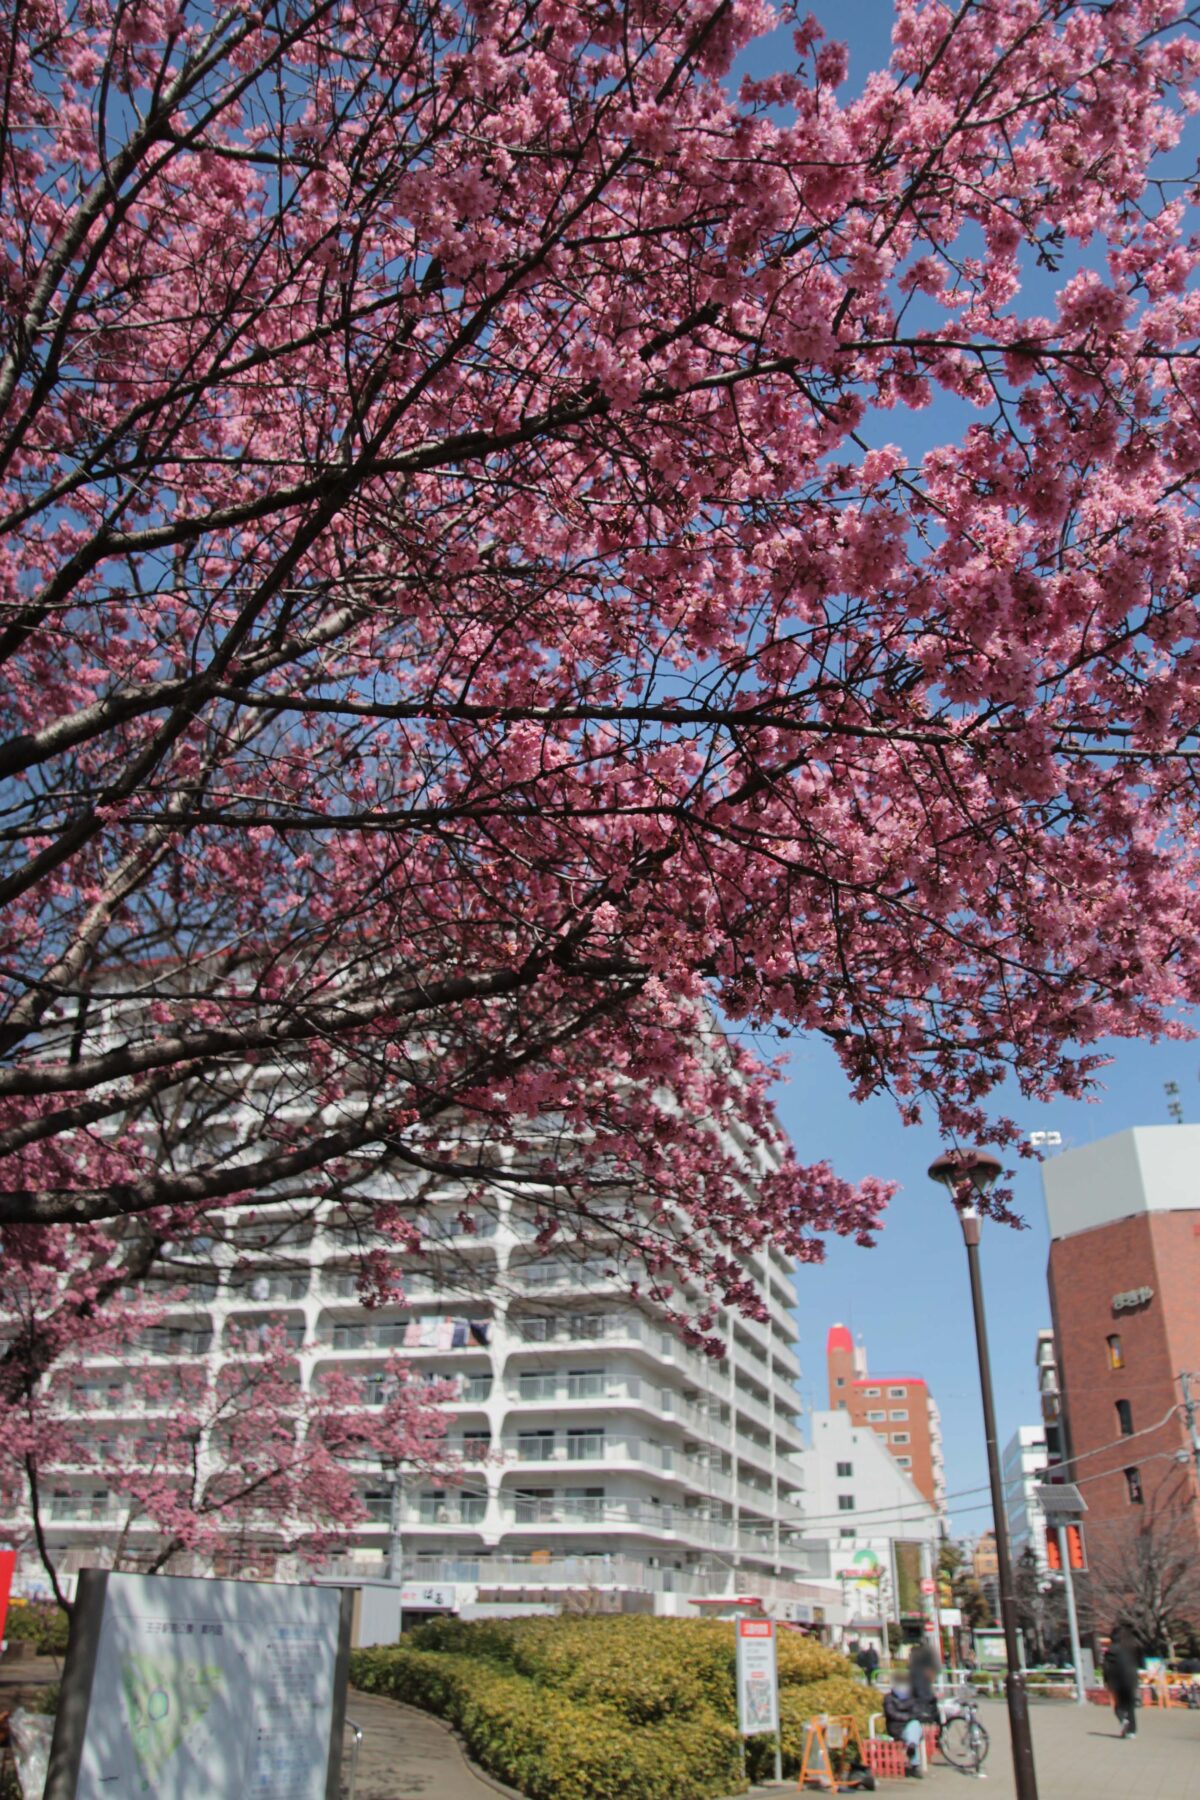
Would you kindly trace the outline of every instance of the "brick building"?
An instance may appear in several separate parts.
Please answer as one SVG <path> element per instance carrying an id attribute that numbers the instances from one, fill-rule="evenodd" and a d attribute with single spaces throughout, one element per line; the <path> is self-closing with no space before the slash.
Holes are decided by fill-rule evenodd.
<path id="1" fill-rule="evenodd" d="M 827 1336 L 827 1366 L 830 1409 L 848 1411 L 853 1425 L 871 1427 L 925 1499 L 943 1514 L 946 1501 L 940 1417 L 923 1378 L 909 1375 L 870 1375 L 862 1342 L 855 1346 L 849 1329 L 841 1323 L 831 1326 Z"/>
<path id="2" fill-rule="evenodd" d="M 1180 1376 L 1200 1371 L 1200 1126 L 1138 1127 L 1055 1156 L 1042 1171 L 1051 1240 L 1048 1270 L 1065 1460 L 1087 1501 L 1087 1533 L 1094 1557 L 1141 1530 L 1183 1531 L 1192 1555 L 1200 1556 L 1200 1507 Z"/>

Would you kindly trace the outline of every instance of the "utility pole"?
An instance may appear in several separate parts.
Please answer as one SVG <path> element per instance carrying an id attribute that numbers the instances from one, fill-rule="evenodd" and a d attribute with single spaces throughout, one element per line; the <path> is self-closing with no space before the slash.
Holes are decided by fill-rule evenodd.
<path id="1" fill-rule="evenodd" d="M 1197 1423 L 1198 1404 L 1192 1393 L 1192 1383 L 1200 1380 L 1194 1373 L 1184 1372 L 1180 1376 L 1184 1411 L 1191 1443 L 1194 1468 L 1198 1484 L 1200 1484 L 1200 1430 Z"/>
<path id="2" fill-rule="evenodd" d="M 1084 1672 L 1070 1555 L 1069 1524 L 1081 1520 L 1087 1509 L 1086 1503 L 1077 1485 L 1064 1483 L 1041 1483 L 1036 1490 L 1046 1520 L 1047 1532 L 1054 1530 L 1056 1534 L 1067 1609 L 1077 1705 L 1087 1704 Z M 1079 1539 L 1082 1544 L 1082 1526 Z"/>
<path id="3" fill-rule="evenodd" d="M 1063 1574 L 1073 1669 L 1075 1676 L 1077 1705 L 1083 1706 L 1087 1704 L 1082 1655 L 1070 1557 L 1067 1526 L 1061 1519 L 1055 1525 Z"/>

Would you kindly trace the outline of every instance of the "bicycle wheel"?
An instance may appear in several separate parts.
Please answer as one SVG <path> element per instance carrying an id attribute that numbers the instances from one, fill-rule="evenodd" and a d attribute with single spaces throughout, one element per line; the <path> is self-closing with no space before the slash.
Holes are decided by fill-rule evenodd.
<path id="1" fill-rule="evenodd" d="M 958 1717 L 948 1721 L 941 1729 L 938 1742 L 942 1755 L 948 1763 L 962 1770 L 978 1770 L 986 1759 L 990 1745 L 987 1731 L 977 1720 Z"/>

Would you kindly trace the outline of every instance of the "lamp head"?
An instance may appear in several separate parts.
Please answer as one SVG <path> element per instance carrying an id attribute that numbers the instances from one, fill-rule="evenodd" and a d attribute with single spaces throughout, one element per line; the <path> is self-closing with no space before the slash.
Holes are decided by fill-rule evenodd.
<path id="1" fill-rule="evenodd" d="M 1002 1172 L 1002 1165 L 993 1155 L 977 1150 L 944 1153 L 928 1169 L 930 1179 L 945 1187 L 955 1204 L 963 1211 L 976 1211 L 978 1199 L 986 1195 L 995 1184 Z"/>

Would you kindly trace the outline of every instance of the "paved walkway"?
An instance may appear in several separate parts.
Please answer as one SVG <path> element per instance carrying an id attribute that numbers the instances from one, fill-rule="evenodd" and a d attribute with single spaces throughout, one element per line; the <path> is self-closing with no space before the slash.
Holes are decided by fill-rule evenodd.
<path id="1" fill-rule="evenodd" d="M 1030 1707 L 1039 1800 L 1200 1800 L 1200 1711 L 1139 1709 L 1137 1739 L 1128 1742 L 1118 1738 L 1112 1711 L 1093 1705 L 1079 1707 L 1070 1703 L 1035 1703 Z M 923 1788 L 908 1787 L 936 1800 L 967 1800 L 974 1791 L 980 1800 L 1016 1800 L 1006 1710 L 1002 1702 L 981 1704 L 980 1715 L 990 1735 L 991 1749 L 985 1768 L 986 1786 L 936 1761 Z M 887 1783 L 880 1790 L 901 1793 L 900 1785 Z"/>
<path id="2" fill-rule="evenodd" d="M 1034 1706 L 1031 1713 L 1040 1800 L 1200 1800 L 1200 1712 L 1140 1710 L 1138 1739 L 1127 1742 L 1117 1738 L 1112 1713 L 1098 1707 L 1048 1703 Z M 350 1693 L 347 1715 L 365 1729 L 354 1800 L 494 1800 L 513 1791 L 471 1767 L 449 1727 L 426 1713 L 382 1697 Z M 880 1792 L 898 1796 L 914 1793 L 941 1800 L 1015 1800 L 1005 1707 L 992 1701 L 980 1707 L 992 1744 L 982 1783 L 937 1761 L 923 1787 L 895 1782 L 881 1783 Z M 763 1789 L 755 1793 L 779 1797 L 785 1789 Z"/>
<path id="3" fill-rule="evenodd" d="M 348 1697 L 347 1718 L 363 1728 L 364 1735 L 359 1758 L 354 1800 L 496 1800 L 496 1795 L 512 1793 L 469 1765 L 456 1737 L 442 1721 L 418 1709 L 384 1697 L 351 1691 Z M 351 1738 L 348 1731 L 343 1766 L 343 1795 L 349 1793 Z"/>

